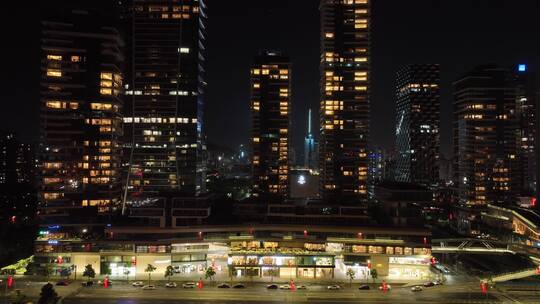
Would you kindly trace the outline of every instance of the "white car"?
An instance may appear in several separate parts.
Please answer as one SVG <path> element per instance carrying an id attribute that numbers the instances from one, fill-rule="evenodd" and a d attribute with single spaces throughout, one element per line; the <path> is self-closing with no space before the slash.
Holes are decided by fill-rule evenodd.
<path id="1" fill-rule="evenodd" d="M 173 282 L 169 282 L 165 284 L 165 287 L 170 288 L 176 288 L 178 286 L 177 283 Z"/>
<path id="2" fill-rule="evenodd" d="M 418 292 L 423 290 L 424 289 L 420 286 L 413 286 L 411 289 L 412 292 Z"/>
<path id="3" fill-rule="evenodd" d="M 285 290 L 287 290 L 291 289 L 290 285 L 281 285 L 280 284 L 279 289 Z"/>
<path id="4" fill-rule="evenodd" d="M 142 287 L 142 290 L 154 290 L 156 289 L 155 285 L 146 285 Z"/>
<path id="5" fill-rule="evenodd" d="M 186 283 L 182 284 L 182 287 L 187 289 L 188 288 L 195 288 L 196 284 L 193 282 L 188 282 L 190 283 Z"/>
<path id="6" fill-rule="evenodd" d="M 298 285 L 297 284 L 296 289 L 301 290 L 306 290 L 307 288 L 307 286 L 303 285 Z"/>
<path id="7" fill-rule="evenodd" d="M 134 287 L 140 287 L 144 286 L 144 283 L 141 281 L 136 281 L 138 282 L 133 282 L 132 285 Z"/>
<path id="8" fill-rule="evenodd" d="M 337 285 L 331 285 L 327 286 L 327 289 L 330 290 L 340 290 L 341 288 L 341 286 Z"/>

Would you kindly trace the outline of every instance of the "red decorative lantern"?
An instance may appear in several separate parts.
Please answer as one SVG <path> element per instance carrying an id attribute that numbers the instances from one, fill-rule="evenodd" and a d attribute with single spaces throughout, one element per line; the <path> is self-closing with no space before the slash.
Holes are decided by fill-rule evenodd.
<path id="1" fill-rule="evenodd" d="M 12 288 L 14 283 L 14 280 L 12 276 L 10 276 L 12 275 L 8 276 L 7 282 L 7 286 L 8 288 Z"/>
<path id="2" fill-rule="evenodd" d="M 198 289 L 202 289 L 203 288 L 203 284 L 202 279 L 199 279 L 198 284 L 197 282 L 197 287 Z"/>
<path id="3" fill-rule="evenodd" d="M 290 282 L 290 288 L 292 291 L 296 290 L 295 283 L 293 279 L 291 279 Z"/>
<path id="4" fill-rule="evenodd" d="M 384 279 L 382 282 L 382 291 L 386 293 L 388 290 L 388 285 Z"/>
<path id="5" fill-rule="evenodd" d="M 367 264 L 368 269 L 371 269 L 372 267 L 371 261 L 369 260 L 368 259 Z"/>
<path id="6" fill-rule="evenodd" d="M 106 290 L 109 286 L 109 280 L 107 276 L 104 280 L 103 285 Z"/>
<path id="7" fill-rule="evenodd" d="M 530 203 L 531 207 L 536 207 L 537 201 L 538 200 L 534 197 L 532 197 Z"/>
<path id="8" fill-rule="evenodd" d="M 10 219 L 10 221 L 12 224 L 16 224 L 16 216 L 12 216 Z"/>
<path id="9" fill-rule="evenodd" d="M 137 265 L 137 261 L 136 257 L 132 256 L 134 257 L 131 257 L 131 262 L 132 266 L 136 266 Z"/>
<path id="10" fill-rule="evenodd" d="M 304 233 L 304 237 L 307 237 L 308 233 L 308 232 L 309 231 L 305 230 L 302 232 Z"/>
<path id="11" fill-rule="evenodd" d="M 480 286 L 481 288 L 482 294 L 486 295 L 487 293 L 487 283 L 485 282 L 481 282 Z"/>
<path id="12" fill-rule="evenodd" d="M 359 231 L 357 235 L 359 239 L 362 239 L 363 235 L 361 232 L 360 233 Z"/>

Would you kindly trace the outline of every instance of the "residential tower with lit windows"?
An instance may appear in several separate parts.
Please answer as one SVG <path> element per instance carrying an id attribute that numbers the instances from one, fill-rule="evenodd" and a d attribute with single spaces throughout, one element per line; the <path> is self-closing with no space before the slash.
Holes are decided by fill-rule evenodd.
<path id="1" fill-rule="evenodd" d="M 454 182 L 459 194 L 460 202 L 471 205 L 483 205 L 489 203 L 509 204 L 515 202 L 521 189 L 520 166 L 519 157 L 519 118 L 516 109 L 516 85 L 514 71 L 494 66 L 479 66 L 454 82 L 453 138 L 454 146 Z"/>
<path id="2" fill-rule="evenodd" d="M 321 75 L 320 116 L 320 135 L 319 150 L 321 181 L 321 190 L 324 198 L 340 197 L 342 201 L 347 198 L 355 202 L 367 202 L 368 198 L 367 184 L 368 170 L 368 151 L 370 108 L 370 9 L 370 0 L 345 0 L 341 1 L 327 0 L 322 0 L 320 4 L 321 22 L 321 56 L 320 71 Z"/>
<path id="3" fill-rule="evenodd" d="M 397 152 L 395 174 L 395 181 L 413 183 L 427 185 L 437 183 L 439 179 L 439 160 L 440 138 L 439 132 L 440 120 L 440 89 L 439 64 L 411 64 L 403 67 L 397 72 L 396 81 L 396 107 L 397 111 L 396 124 L 396 146 Z"/>
<path id="4" fill-rule="evenodd" d="M 110 214 L 119 204 L 121 197 L 121 151 L 123 75 L 122 70 L 124 59 L 122 51 L 124 43 L 115 27 L 109 25 L 103 16 L 92 11 L 72 10 L 42 23 L 41 55 L 41 81 L 40 174 L 39 204 L 42 224 L 56 224 L 89 222 L 93 216 Z"/>
<path id="5" fill-rule="evenodd" d="M 289 159 L 290 131 L 291 83 L 291 66 L 289 58 L 278 52 L 266 51 L 257 56 L 252 64 L 251 75 L 252 151 L 251 155 L 252 159 L 253 196 L 274 196 L 287 197 L 289 192 Z"/>
<path id="6" fill-rule="evenodd" d="M 126 102 L 124 124 L 124 132 L 125 138 L 124 155 L 128 173 L 126 184 L 128 191 L 126 197 L 127 201 L 154 196 L 159 193 L 175 191 L 190 196 L 205 192 L 205 149 L 203 133 L 204 54 L 206 17 L 204 1 L 200 0 L 131 0 L 126 3 L 126 20 L 128 31 L 129 58 L 128 63 L 130 67 L 126 73 Z"/>

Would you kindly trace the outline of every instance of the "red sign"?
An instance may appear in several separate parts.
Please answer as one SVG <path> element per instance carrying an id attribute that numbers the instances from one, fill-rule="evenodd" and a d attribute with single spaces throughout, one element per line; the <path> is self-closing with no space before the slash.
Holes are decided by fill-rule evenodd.
<path id="1" fill-rule="evenodd" d="M 481 282 L 480 286 L 481 288 L 482 294 L 486 295 L 487 293 L 487 283 L 485 282 Z"/>

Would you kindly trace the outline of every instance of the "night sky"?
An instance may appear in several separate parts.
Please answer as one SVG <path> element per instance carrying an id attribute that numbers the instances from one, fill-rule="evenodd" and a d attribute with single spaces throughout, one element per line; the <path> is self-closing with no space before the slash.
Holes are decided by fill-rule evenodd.
<path id="1" fill-rule="evenodd" d="M 441 63 L 442 101 L 441 117 L 442 153 L 450 154 L 451 83 L 456 77 L 479 64 L 496 63 L 509 66 L 518 63 L 527 63 L 530 69 L 540 68 L 540 0 L 373 0 L 372 35 L 372 143 L 387 148 L 393 148 L 394 124 L 394 76 L 398 66 L 409 63 Z M 233 148 L 248 141 L 250 124 L 249 109 L 249 69 L 253 58 L 260 49 L 280 49 L 290 56 L 293 64 L 292 83 L 293 138 L 296 151 L 299 156 L 307 127 L 307 111 L 310 107 L 317 111 L 319 100 L 319 23 L 318 0 L 206 0 L 208 8 L 206 79 L 208 83 L 205 109 L 208 140 L 211 144 Z M 0 100 L 2 104 L 0 115 L 0 129 L 14 131 L 25 141 L 37 141 L 39 122 L 39 30 L 40 12 L 49 1 L 30 2 L 20 1 L 3 3 L 4 14 L 0 20 L 2 62 Z M 106 5 L 109 1 L 101 0 L 100 4 Z"/>

